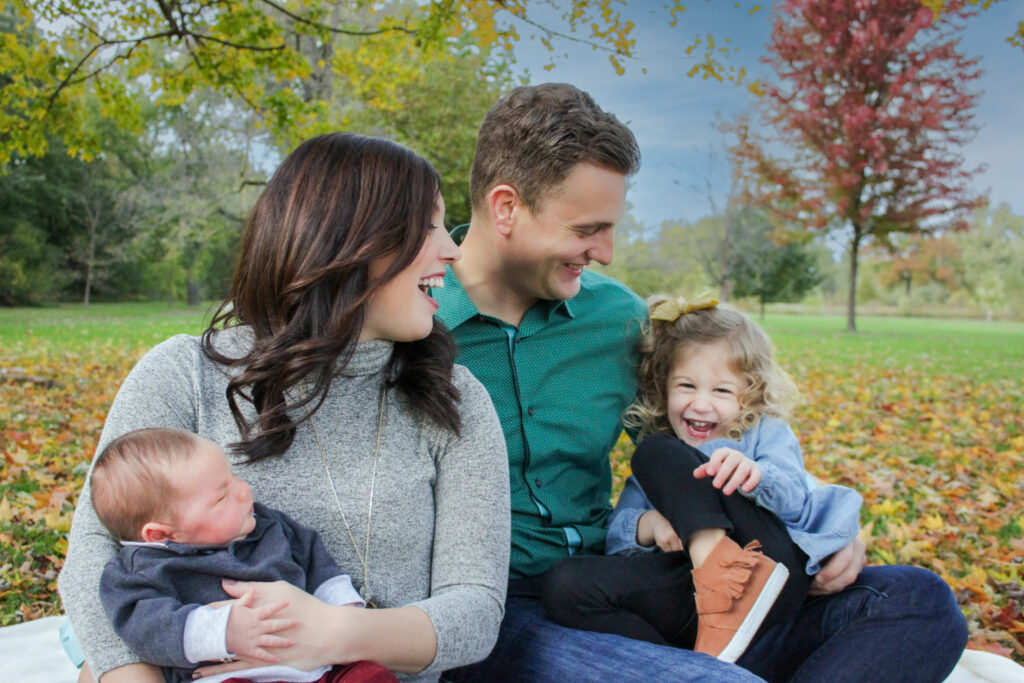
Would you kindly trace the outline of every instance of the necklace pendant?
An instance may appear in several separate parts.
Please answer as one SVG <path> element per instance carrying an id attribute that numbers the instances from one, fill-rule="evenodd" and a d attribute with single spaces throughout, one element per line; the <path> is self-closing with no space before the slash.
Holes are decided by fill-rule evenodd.
<path id="1" fill-rule="evenodd" d="M 372 600 L 372 594 L 369 590 L 365 584 L 358 590 L 360 595 L 366 604 L 366 608 L 376 608 L 375 604 Z"/>

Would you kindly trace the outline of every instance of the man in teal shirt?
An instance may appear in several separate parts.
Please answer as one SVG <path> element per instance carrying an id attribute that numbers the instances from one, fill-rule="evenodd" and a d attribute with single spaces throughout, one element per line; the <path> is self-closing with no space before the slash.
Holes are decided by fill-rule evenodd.
<path id="1" fill-rule="evenodd" d="M 496 650 L 486 662 L 446 674 L 446 678 L 463 680 L 608 680 L 620 677 L 627 664 L 649 681 L 668 669 L 676 680 L 758 680 L 742 669 L 702 655 L 616 636 L 568 629 L 547 620 L 539 603 L 540 577 L 558 561 L 578 553 L 602 553 L 610 510 L 611 476 L 608 454 L 622 431 L 620 415 L 634 397 L 636 386 L 636 346 L 647 311 L 642 301 L 619 282 L 587 269 L 594 262 L 607 265 L 612 261 L 612 230 L 624 214 L 626 178 L 639 168 L 639 153 L 633 134 L 613 116 L 601 110 L 586 93 L 562 83 L 516 89 L 493 106 L 481 127 L 471 179 L 472 223 L 452 232 L 464 255 L 446 274 L 444 287 L 431 291 L 441 306 L 437 316 L 453 331 L 459 346 L 459 358 L 488 389 L 504 428 L 509 462 L 512 514 L 512 539 L 509 596 Z"/>
<path id="2" fill-rule="evenodd" d="M 510 472 L 513 533 L 510 578 L 519 579 L 540 575 L 557 561 L 576 553 L 603 553 L 612 479 L 607 455 L 623 430 L 618 417 L 633 399 L 636 387 L 636 345 L 646 310 L 641 300 L 616 280 L 585 270 L 578 276 L 579 292 L 570 299 L 538 300 L 521 314 L 518 327 L 478 309 L 451 270 L 446 276 L 444 288 L 432 291 L 441 305 L 439 316 L 458 337 L 460 363 L 466 364 L 488 389 L 505 430 Z M 452 233 L 467 251 L 465 225 Z"/>
<path id="3" fill-rule="evenodd" d="M 640 156 L 632 132 L 580 90 L 563 83 L 517 88 L 497 102 L 481 125 L 471 178 L 473 212 L 470 227 L 453 233 L 464 254 L 433 293 L 440 303 L 439 317 L 452 331 L 460 347 L 458 359 L 486 385 L 503 425 L 508 451 L 512 501 L 512 546 L 508 603 L 497 645 L 485 662 L 444 674 L 449 680 L 600 681 L 613 680 L 760 681 L 745 669 L 694 652 L 611 635 L 564 628 L 546 619 L 538 598 L 541 576 L 555 563 L 574 554 L 601 553 L 609 511 L 610 477 L 608 453 L 621 431 L 620 414 L 635 394 L 635 347 L 646 310 L 640 300 L 619 283 L 586 270 L 591 263 L 609 264 L 612 259 L 612 230 L 623 214 L 627 177 L 637 170 Z M 966 639 L 966 626 L 948 586 L 932 572 L 908 567 L 871 567 L 863 571 L 864 545 L 856 542 L 836 553 L 814 580 L 817 597 L 809 597 L 796 619 L 761 637 L 739 662 L 771 679 L 830 680 L 941 680 L 953 666 Z"/>

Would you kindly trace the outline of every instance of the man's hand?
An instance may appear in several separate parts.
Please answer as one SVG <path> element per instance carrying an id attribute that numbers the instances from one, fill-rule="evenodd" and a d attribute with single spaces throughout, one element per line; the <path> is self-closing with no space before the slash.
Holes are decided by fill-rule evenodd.
<path id="1" fill-rule="evenodd" d="M 637 541 L 639 545 L 647 547 L 655 544 L 664 552 L 678 551 L 683 550 L 682 542 L 666 518 L 656 510 L 649 510 L 641 515 L 637 523 Z"/>
<path id="2" fill-rule="evenodd" d="M 849 586 L 857 577 L 866 564 L 866 546 L 859 538 L 855 538 L 852 542 L 832 555 L 819 572 L 813 579 L 809 593 L 813 595 L 822 595 L 837 592 Z"/>
<path id="3" fill-rule="evenodd" d="M 290 647 L 294 644 L 293 640 L 271 634 L 294 627 L 298 623 L 296 619 L 272 619 L 271 617 L 288 606 L 288 601 L 282 601 L 254 608 L 255 590 L 251 587 L 233 602 L 226 629 L 226 648 L 228 652 L 248 659 L 272 664 L 279 662 L 281 658 L 265 649 Z"/>
<path id="4" fill-rule="evenodd" d="M 694 470 L 694 475 L 697 479 L 713 476 L 713 486 L 721 490 L 724 495 L 732 495 L 738 488 L 745 492 L 751 492 L 761 480 L 761 471 L 757 464 L 742 453 L 730 448 L 718 448 L 712 455 L 709 461 L 701 465 Z"/>

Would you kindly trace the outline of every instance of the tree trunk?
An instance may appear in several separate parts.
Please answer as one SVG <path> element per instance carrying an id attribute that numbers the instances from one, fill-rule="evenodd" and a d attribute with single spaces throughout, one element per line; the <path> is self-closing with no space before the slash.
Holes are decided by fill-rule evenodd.
<path id="1" fill-rule="evenodd" d="M 859 245 L 862 234 L 858 226 L 854 225 L 854 233 L 851 241 L 850 250 L 849 290 L 848 295 L 847 318 L 847 331 L 852 332 L 856 332 L 855 308 L 856 302 L 857 269 L 858 265 Z"/>
<path id="2" fill-rule="evenodd" d="M 725 228 L 721 251 L 720 252 L 720 288 L 719 297 L 720 301 L 726 302 L 730 300 L 731 289 L 729 261 L 730 243 L 730 239 L 733 232 L 732 227 L 732 215 L 731 210 L 727 207 L 725 215 L 723 218 Z"/>
<path id="3" fill-rule="evenodd" d="M 187 299 L 187 304 L 192 307 L 196 307 L 200 305 L 201 301 L 200 296 L 200 291 L 198 282 L 193 277 L 189 277 L 186 279 Z"/>
<path id="4" fill-rule="evenodd" d="M 765 300 L 762 298 L 760 301 L 760 318 L 762 322 L 762 324 L 765 318 Z"/>
<path id="5" fill-rule="evenodd" d="M 83 308 L 87 309 L 90 303 L 91 287 L 94 267 L 96 244 L 96 233 L 98 228 L 95 220 L 91 220 L 89 230 L 89 241 L 86 258 L 86 271 L 83 304 Z"/>

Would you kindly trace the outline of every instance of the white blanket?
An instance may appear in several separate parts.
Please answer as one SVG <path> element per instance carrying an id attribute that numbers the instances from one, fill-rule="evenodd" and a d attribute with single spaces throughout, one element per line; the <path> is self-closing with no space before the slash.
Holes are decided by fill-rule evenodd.
<path id="1" fill-rule="evenodd" d="M 63 618 L 55 616 L 0 629 L 0 680 L 22 683 L 73 683 L 77 681 L 78 672 L 65 655 L 60 645 L 58 632 Z M 1024 683 L 1024 668 L 1009 659 L 985 652 L 966 650 L 956 668 L 945 683 Z"/>

